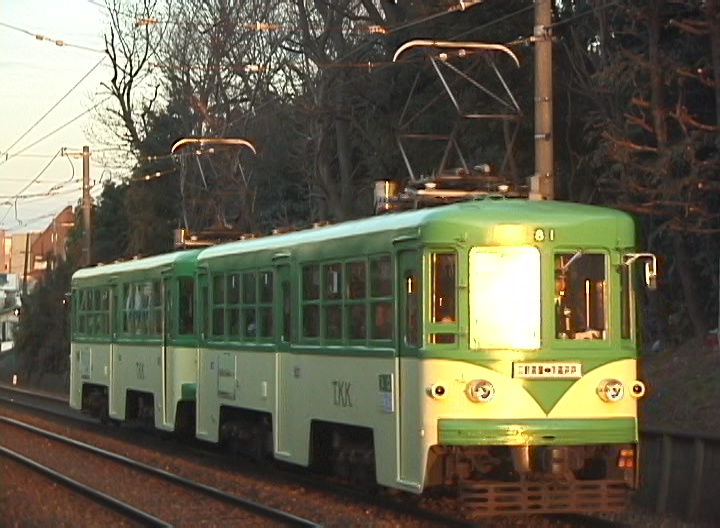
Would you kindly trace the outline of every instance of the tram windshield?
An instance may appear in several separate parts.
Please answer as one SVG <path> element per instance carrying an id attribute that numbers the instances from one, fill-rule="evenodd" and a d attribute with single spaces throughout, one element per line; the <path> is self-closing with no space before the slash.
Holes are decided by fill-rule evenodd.
<path id="1" fill-rule="evenodd" d="M 470 253 L 469 287 L 470 347 L 474 349 L 536 349 L 540 347 L 541 322 L 540 253 L 536 247 L 478 247 L 472 249 Z"/>
<path id="2" fill-rule="evenodd" d="M 605 258 L 604 254 L 588 254 L 578 251 L 574 253 L 559 253 L 555 255 L 555 313 L 556 337 L 560 339 L 587 340 L 598 340 L 605 339 L 607 334 L 606 309 L 607 284 Z"/>

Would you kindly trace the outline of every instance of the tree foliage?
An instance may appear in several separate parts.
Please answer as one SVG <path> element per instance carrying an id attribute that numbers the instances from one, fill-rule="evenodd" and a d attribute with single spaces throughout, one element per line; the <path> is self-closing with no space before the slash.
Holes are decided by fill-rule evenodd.
<path id="1" fill-rule="evenodd" d="M 42 372 L 66 372 L 69 350 L 69 331 L 68 306 L 65 294 L 69 291 L 71 275 L 76 268 L 71 262 L 65 261 L 60 263 L 43 278 L 33 291 L 23 296 L 19 323 L 14 339 L 18 360 L 17 364 L 20 376 L 27 378 L 33 373 Z"/>
<path id="2" fill-rule="evenodd" d="M 181 227 L 193 232 L 264 232 L 280 225 L 342 220 L 370 213 L 372 182 L 379 179 L 408 180 L 408 162 L 424 174 L 454 163 L 489 163 L 520 184 L 533 172 L 533 4 L 524 0 L 497 2 L 342 0 L 241 1 L 237 0 L 109 0 L 107 51 L 114 68 L 108 86 L 115 102 L 106 119 L 136 161 L 131 175 L 98 205 L 97 225 L 113 225 L 120 193 L 125 194 L 128 254 L 154 254 L 172 249 L 172 230 Z M 718 233 L 720 90 L 720 25 L 717 0 L 576 0 L 554 2 L 554 80 L 556 196 L 560 199 L 606 205 L 632 211 L 644 232 L 641 244 L 661 256 L 661 287 L 650 306 L 664 334 L 680 338 L 703 333 L 717 315 Z M 412 39 L 473 41 L 508 44 L 519 58 L 520 67 L 486 54 L 452 55 L 433 67 L 426 50 L 413 50 L 394 63 L 391 58 L 400 45 Z M 447 96 L 434 68 L 453 67 L 481 83 L 490 83 L 496 67 L 507 87 L 482 84 L 503 95 L 488 104 L 487 93 L 448 75 L 458 107 Z M 258 154 L 209 144 L 169 154 L 171 146 L 181 137 L 246 138 L 255 144 Z M 407 141 L 404 159 L 397 145 L 402 131 L 442 134 L 443 142 Z M 509 107 L 514 111 L 501 119 L 468 120 L 465 113 L 502 113 Z M 447 137 L 458 143 L 460 153 L 448 156 Z M 401 127 L 401 117 L 419 111 L 409 127 Z M 123 246 L 121 233 L 109 230 L 108 235 Z"/>
<path id="3" fill-rule="evenodd" d="M 106 183 L 97 203 L 92 240 L 93 259 L 95 262 L 106 263 L 124 258 L 127 253 L 128 245 L 128 233 L 129 221 L 126 206 L 127 189 L 126 185 L 116 183 L 111 181 Z"/>
<path id="4" fill-rule="evenodd" d="M 718 248 L 713 235 L 720 231 L 717 175 L 720 159 L 718 140 L 720 99 L 716 80 L 719 33 L 715 1 L 667 0 L 651 3 L 629 0 L 624 2 L 594 3 L 593 16 L 562 30 L 566 40 L 567 59 L 575 74 L 568 84 L 581 101 L 586 116 L 577 122 L 583 131 L 583 144 L 576 143 L 576 163 L 584 188 L 594 190 L 594 200 L 633 212 L 646 230 L 646 247 L 662 255 L 662 295 L 657 300 L 662 307 L 655 307 L 667 338 L 681 339 L 691 333 L 702 335 L 717 316 L 717 276 Z M 711 285 L 700 290 L 699 284 Z"/>

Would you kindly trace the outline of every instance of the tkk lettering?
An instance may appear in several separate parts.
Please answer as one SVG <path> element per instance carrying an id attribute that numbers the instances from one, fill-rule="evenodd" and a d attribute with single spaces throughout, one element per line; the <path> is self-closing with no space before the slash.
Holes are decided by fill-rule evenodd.
<path id="1" fill-rule="evenodd" d="M 352 407 L 351 395 L 350 394 L 351 383 L 344 381 L 333 381 L 334 397 L 334 405 L 344 407 Z"/>

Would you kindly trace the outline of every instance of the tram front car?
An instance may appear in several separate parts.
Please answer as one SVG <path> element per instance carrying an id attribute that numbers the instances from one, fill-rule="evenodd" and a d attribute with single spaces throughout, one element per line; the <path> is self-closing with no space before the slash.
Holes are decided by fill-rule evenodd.
<path id="1" fill-rule="evenodd" d="M 420 229 L 426 264 L 424 331 L 415 361 L 401 360 L 402 404 L 417 406 L 417 413 L 404 413 L 400 428 L 404 437 L 399 471 L 410 482 L 414 471 L 424 472 L 425 488 L 452 485 L 469 506 L 485 514 L 608 511 L 624 510 L 637 483 L 638 441 L 637 400 L 646 390 L 637 377 L 636 292 L 655 285 L 656 258 L 636 251 L 635 226 L 631 216 L 615 210 L 569 203 L 504 200 L 485 200 L 457 206 L 452 214 L 440 214 Z M 418 455 L 413 469 L 413 452 Z"/>

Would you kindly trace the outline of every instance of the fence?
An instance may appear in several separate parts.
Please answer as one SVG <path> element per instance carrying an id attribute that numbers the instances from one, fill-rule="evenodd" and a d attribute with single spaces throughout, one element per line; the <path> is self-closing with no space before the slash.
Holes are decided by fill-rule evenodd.
<path id="1" fill-rule="evenodd" d="M 720 526 L 720 435 L 698 434 L 689 432 L 666 430 L 644 429 L 640 431 L 640 487 L 635 500 L 641 505 L 658 513 L 671 513 L 690 521 L 705 521 Z"/>

